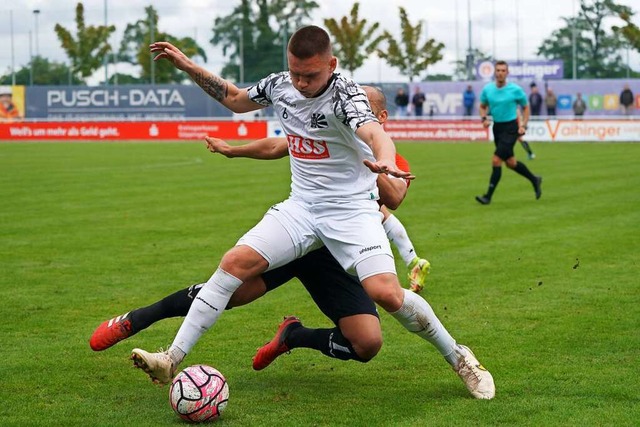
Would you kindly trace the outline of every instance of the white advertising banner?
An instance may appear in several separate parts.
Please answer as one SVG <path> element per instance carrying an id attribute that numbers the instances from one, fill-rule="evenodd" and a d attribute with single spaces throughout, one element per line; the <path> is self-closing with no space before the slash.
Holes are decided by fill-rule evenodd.
<path id="1" fill-rule="evenodd" d="M 556 120 L 530 121 L 526 135 L 526 138 L 533 141 L 551 141 L 555 142 L 572 141 L 635 141 L 640 142 L 640 120 L 590 119 L 584 119 L 582 120 Z"/>

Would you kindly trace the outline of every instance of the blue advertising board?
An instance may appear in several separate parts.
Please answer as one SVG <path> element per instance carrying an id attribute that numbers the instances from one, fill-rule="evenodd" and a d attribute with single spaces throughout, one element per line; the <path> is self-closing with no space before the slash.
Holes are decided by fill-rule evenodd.
<path id="1" fill-rule="evenodd" d="M 26 97 L 26 118 L 33 119 L 139 119 L 223 117 L 231 117 L 231 112 L 203 92 L 197 85 L 122 85 L 97 87 L 75 86 L 27 86 Z"/>

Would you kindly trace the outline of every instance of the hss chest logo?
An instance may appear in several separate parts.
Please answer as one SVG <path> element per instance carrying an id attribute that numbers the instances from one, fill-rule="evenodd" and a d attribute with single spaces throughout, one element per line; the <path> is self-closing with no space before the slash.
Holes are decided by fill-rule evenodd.
<path id="1" fill-rule="evenodd" d="M 311 121 L 310 126 L 312 128 L 326 128 L 328 127 L 328 123 L 324 114 L 320 113 L 313 113 L 311 117 Z"/>
<path id="2" fill-rule="evenodd" d="M 330 157 L 330 155 L 326 141 L 320 141 L 293 135 L 287 135 L 289 151 L 291 156 L 302 159 L 322 159 Z"/>

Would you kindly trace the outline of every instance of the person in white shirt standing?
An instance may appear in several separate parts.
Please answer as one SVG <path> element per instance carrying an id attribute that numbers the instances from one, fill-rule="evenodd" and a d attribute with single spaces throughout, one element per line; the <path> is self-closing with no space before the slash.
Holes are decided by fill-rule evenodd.
<path id="1" fill-rule="evenodd" d="M 295 32 L 289 41 L 287 53 L 289 71 L 271 74 L 250 88 L 242 89 L 198 66 L 174 46 L 166 42 L 152 43 L 151 53 L 158 53 L 154 60 L 166 59 L 185 72 L 208 94 L 234 112 L 249 112 L 272 105 L 288 140 L 292 178 L 290 198 L 271 207 L 261 221 L 244 235 L 223 257 L 218 268 L 203 287 L 191 306 L 170 348 L 166 352 L 150 353 L 137 348 L 131 351 L 135 366 L 145 370 L 154 381 L 168 384 L 179 365 L 203 333 L 215 324 L 236 289 L 245 281 L 263 272 L 280 266 L 324 245 L 347 272 L 355 273 L 370 297 L 405 327 L 433 344 L 456 371 L 474 397 L 489 400 L 496 394 L 493 379 L 467 347 L 457 344 L 422 297 L 401 287 L 397 277 L 391 248 L 380 220 L 376 174 L 385 173 L 398 177 L 411 178 L 411 174 L 396 167 L 394 144 L 372 113 L 364 90 L 354 82 L 334 73 L 338 61 L 332 54 L 330 39 L 325 30 L 315 26 L 306 26 Z M 275 359 L 279 354 L 276 350 L 270 357 Z"/>

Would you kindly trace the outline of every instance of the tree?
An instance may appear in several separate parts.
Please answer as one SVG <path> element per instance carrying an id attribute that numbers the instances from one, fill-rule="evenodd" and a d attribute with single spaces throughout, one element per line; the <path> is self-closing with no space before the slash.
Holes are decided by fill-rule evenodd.
<path id="1" fill-rule="evenodd" d="M 612 27 L 613 31 L 623 36 L 626 40 L 630 47 L 640 52 L 640 28 L 632 22 L 633 12 L 629 10 L 623 10 L 618 12 L 618 16 L 623 20 L 626 25 L 623 27 L 616 26 Z"/>
<path id="2" fill-rule="evenodd" d="M 402 74 L 408 77 L 410 81 L 427 70 L 428 66 L 436 63 L 442 59 L 441 51 L 444 47 L 443 43 L 437 42 L 431 38 L 427 40 L 420 46 L 420 40 L 422 33 L 422 23 L 420 22 L 414 26 L 410 23 L 405 9 L 400 7 L 401 30 L 402 36 L 400 41 L 395 40 L 391 34 L 386 30 L 382 36 L 387 44 L 387 49 L 377 49 L 378 56 L 386 61 L 390 65 L 399 69 Z"/>
<path id="3" fill-rule="evenodd" d="M 149 47 L 151 42 L 160 40 L 169 42 L 177 46 L 189 57 L 200 56 L 206 62 L 207 58 L 204 49 L 198 45 L 192 37 L 178 38 L 158 29 L 159 16 L 153 6 L 147 6 L 145 10 L 145 19 L 138 20 L 133 24 L 128 24 L 125 30 L 118 53 L 116 57 L 118 61 L 142 66 L 140 81 L 148 83 L 152 82 L 159 83 L 179 83 L 185 80 L 185 74 L 177 69 L 168 61 L 161 61 L 152 64 L 152 59 Z M 133 82 L 137 78 L 129 76 Z"/>
<path id="4" fill-rule="evenodd" d="M 78 3 L 76 7 L 76 13 L 75 17 L 76 27 L 76 38 L 74 38 L 70 31 L 57 23 L 54 28 L 63 48 L 71 62 L 71 66 L 74 73 L 84 78 L 91 76 L 96 70 L 102 66 L 104 57 L 111 49 L 108 39 L 115 30 L 115 26 L 86 26 L 84 15 L 84 7 L 82 3 Z"/>
<path id="5" fill-rule="evenodd" d="M 225 56 L 229 55 L 229 60 L 222 69 L 221 76 L 236 81 L 255 81 L 274 71 L 286 69 L 286 46 L 289 35 L 311 16 L 311 12 L 319 6 L 315 1 L 303 0 L 242 0 L 228 16 L 215 18 L 213 30 L 214 35 L 210 41 L 214 46 L 220 46 Z M 270 22 L 275 22 L 276 26 L 272 27 Z"/>
<path id="6" fill-rule="evenodd" d="M 57 85 L 80 84 L 85 83 L 75 75 L 70 67 L 66 64 L 58 62 L 54 62 L 40 56 L 35 56 L 31 64 L 24 66 L 15 72 L 15 81 L 17 85 L 30 85 L 33 77 L 33 85 Z M 5 85 L 12 84 L 13 77 L 10 73 L 0 77 L 0 84 Z"/>
<path id="7" fill-rule="evenodd" d="M 359 2 L 354 3 L 350 13 L 350 18 L 343 16 L 339 23 L 334 18 L 324 20 L 324 24 L 334 39 L 334 52 L 339 61 L 339 65 L 350 72 L 352 76 L 354 71 L 362 66 L 364 62 L 376 49 L 379 44 L 383 39 L 383 35 L 373 36 L 379 27 L 379 23 L 375 23 L 367 28 L 367 19 L 359 19 Z"/>
<path id="8" fill-rule="evenodd" d="M 626 69 L 620 53 L 624 43 L 622 36 L 613 31 L 607 32 L 604 23 L 607 18 L 616 17 L 622 12 L 631 10 L 629 8 L 615 4 L 613 0 L 581 0 L 578 16 L 570 18 L 562 18 L 565 22 L 565 26 L 553 32 L 549 38 L 544 40 L 537 53 L 542 56 L 549 59 L 564 59 L 564 78 L 571 78 L 573 67 L 573 40 L 575 32 L 576 70 L 579 78 L 608 78 L 623 77 L 626 73 Z"/>

